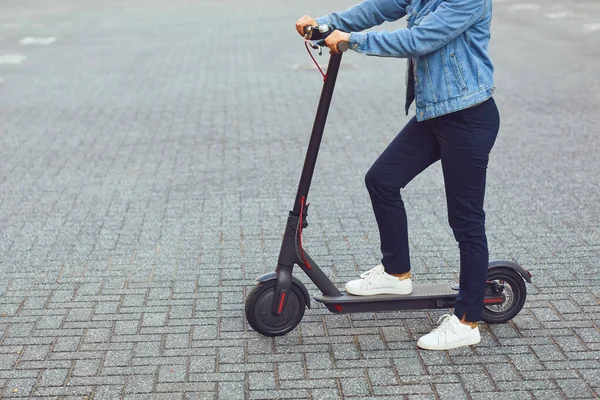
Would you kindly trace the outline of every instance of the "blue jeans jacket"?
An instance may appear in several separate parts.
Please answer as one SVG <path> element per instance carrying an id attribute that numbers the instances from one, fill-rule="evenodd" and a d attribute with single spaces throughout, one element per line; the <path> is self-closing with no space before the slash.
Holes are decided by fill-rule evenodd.
<path id="1" fill-rule="evenodd" d="M 319 25 L 325 24 L 345 32 L 350 32 L 350 48 L 365 55 L 408 58 L 406 114 L 412 102 L 416 99 L 416 118 L 420 121 L 461 110 L 483 102 L 492 96 L 494 90 L 493 65 L 489 55 L 488 47 L 492 14 L 492 0 L 366 0 L 342 12 L 330 14 L 316 19 Z M 387 21 L 395 21 L 405 16 L 409 27 L 393 31 L 360 32 Z"/>

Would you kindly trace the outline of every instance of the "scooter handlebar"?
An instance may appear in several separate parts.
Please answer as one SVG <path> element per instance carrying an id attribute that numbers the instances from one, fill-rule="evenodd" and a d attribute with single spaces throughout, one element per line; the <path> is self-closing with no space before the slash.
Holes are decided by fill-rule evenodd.
<path id="1" fill-rule="evenodd" d="M 347 42 L 340 42 L 337 44 L 337 48 L 338 52 L 342 53 L 348 50 L 349 48 L 349 43 Z"/>
<path id="2" fill-rule="evenodd" d="M 325 46 L 324 39 L 332 33 L 331 29 L 326 25 L 311 27 L 313 26 L 305 26 L 304 29 L 305 38 L 309 40 L 316 41 L 319 46 Z M 339 42 L 336 47 L 339 53 L 342 53 L 348 50 L 349 46 L 348 42 Z"/>

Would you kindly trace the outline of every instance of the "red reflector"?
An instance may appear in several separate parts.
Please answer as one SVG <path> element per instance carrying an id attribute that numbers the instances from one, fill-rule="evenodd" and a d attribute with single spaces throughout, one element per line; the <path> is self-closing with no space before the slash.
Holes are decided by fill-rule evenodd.
<path id="1" fill-rule="evenodd" d="M 280 302 L 278 310 L 279 315 L 282 311 L 283 306 L 285 297 L 285 293 L 286 292 L 282 293 Z"/>
<path id="2" fill-rule="evenodd" d="M 500 298 L 496 299 L 484 299 L 484 304 L 496 304 L 503 303 L 504 299 Z"/>
<path id="3" fill-rule="evenodd" d="M 342 309 L 341 305 L 337 304 L 334 307 L 337 312 L 341 312 L 342 310 Z"/>

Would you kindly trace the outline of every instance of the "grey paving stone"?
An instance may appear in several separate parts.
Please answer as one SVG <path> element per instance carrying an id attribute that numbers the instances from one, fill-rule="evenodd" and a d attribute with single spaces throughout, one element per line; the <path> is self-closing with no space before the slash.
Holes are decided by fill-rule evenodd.
<path id="1" fill-rule="evenodd" d="M 473 398 L 485 400 L 492 400 L 497 398 L 497 396 L 500 396 L 504 399 L 517 400 L 526 399 L 530 399 L 532 398 L 530 393 L 526 391 L 501 391 L 503 392 L 487 393 L 477 393 Z"/>
<path id="2" fill-rule="evenodd" d="M 137 319 L 120 321 L 115 322 L 114 334 L 119 335 L 126 335 L 137 334 L 139 326 L 139 316 Z"/>
<path id="3" fill-rule="evenodd" d="M 109 340 L 111 334 L 111 330 L 107 328 L 91 328 L 93 329 L 88 329 L 86 334 L 84 338 L 84 342 L 89 343 L 96 343 L 105 342 Z"/>
<path id="4" fill-rule="evenodd" d="M 184 399 L 196 400 L 211 400 L 215 398 L 215 393 L 213 392 L 186 392 L 188 393 L 184 393 Z"/>
<path id="5" fill-rule="evenodd" d="M 355 343 L 345 343 L 343 344 L 334 344 L 331 346 L 333 353 L 334 359 L 338 360 L 351 359 L 359 359 L 359 352 Z"/>
<path id="6" fill-rule="evenodd" d="M 581 369 L 583 370 L 579 370 L 579 372 L 583 377 L 587 383 L 587 384 L 593 388 L 596 388 L 600 387 L 600 370 L 596 369 Z"/>
<path id="7" fill-rule="evenodd" d="M 554 345 L 536 345 L 538 346 L 533 346 L 533 350 L 540 361 L 558 361 L 566 359 L 565 355 Z"/>
<path id="8" fill-rule="evenodd" d="M 72 336 L 66 336 L 62 337 L 57 337 L 55 344 L 53 348 L 53 352 L 74 351 L 77 349 L 81 341 L 81 337 L 76 336 L 70 337 Z"/>
<path id="9" fill-rule="evenodd" d="M 128 394 L 137 393 L 135 394 L 148 393 L 152 393 L 154 389 L 155 379 L 155 374 L 149 374 L 137 375 L 128 377 L 125 389 L 125 393 Z"/>
<path id="10" fill-rule="evenodd" d="M 106 359 L 105 357 L 104 367 L 126 366 L 131 365 L 132 357 L 132 350 L 111 350 L 106 353 Z"/>
<path id="11" fill-rule="evenodd" d="M 556 383 L 565 394 L 569 398 L 593 398 L 595 395 L 590 389 L 584 380 L 580 379 L 557 379 Z"/>
<path id="12" fill-rule="evenodd" d="M 121 394 L 122 387 L 117 385 L 105 385 L 98 387 L 94 393 L 94 398 L 101 399 L 107 399 L 105 400 L 111 399 L 120 398 Z"/>
<path id="13" fill-rule="evenodd" d="M 160 327 L 165 326 L 166 321 L 167 317 L 166 313 L 145 313 L 143 316 L 143 321 L 142 326 L 145 327 Z"/>
<path id="14" fill-rule="evenodd" d="M 376 386 L 381 385 L 390 385 L 390 386 L 398 384 L 398 382 L 395 371 L 391 366 L 387 368 L 368 368 L 367 373 L 372 385 Z"/>
<path id="15" fill-rule="evenodd" d="M 218 348 L 218 362 L 224 364 L 232 364 L 230 363 L 236 364 L 244 362 L 244 348 L 240 347 L 229 347 L 225 348 Z"/>
<path id="16" fill-rule="evenodd" d="M 329 389 L 330 388 L 324 388 L 320 389 L 313 389 L 310 391 L 312 398 L 318 399 L 329 400 L 336 400 L 344 398 L 340 395 L 340 394 L 338 390 L 333 388 Z"/>
<path id="17" fill-rule="evenodd" d="M 75 361 L 75 365 L 72 372 L 72 376 L 95 376 L 98 372 L 101 365 L 101 359 L 94 359 L 86 358 L 84 359 L 79 359 Z"/>
<path id="18" fill-rule="evenodd" d="M 38 384 L 41 386 L 63 386 L 67 378 L 69 371 L 68 369 L 47 369 L 42 372 L 40 381 Z"/>
<path id="19" fill-rule="evenodd" d="M 234 400 L 238 400 L 245 399 L 245 382 L 219 382 L 217 392 L 217 398 L 221 400 L 230 399 Z"/>
<path id="20" fill-rule="evenodd" d="M 554 338 L 554 340 L 563 352 L 569 353 L 570 352 L 587 352 L 588 348 L 579 338 L 573 335 L 574 336 L 559 336 Z"/>
<path id="21" fill-rule="evenodd" d="M 215 383 L 195 382 L 179 382 L 175 383 L 158 383 L 156 388 L 156 392 L 160 393 L 161 392 L 171 393 L 176 392 L 180 392 L 180 397 L 182 392 L 205 392 L 214 391 L 215 387 Z"/>
<path id="22" fill-rule="evenodd" d="M 473 374 L 460 374 L 461 379 L 464 386 L 467 392 L 472 393 L 487 392 L 491 392 L 495 391 L 495 387 L 493 383 L 486 374 L 482 373 L 475 373 Z"/>
<path id="23" fill-rule="evenodd" d="M 340 382 L 342 390 L 344 396 L 359 395 L 367 395 L 371 394 L 370 388 L 366 378 L 360 377 L 354 378 L 340 378 Z"/>
<path id="24" fill-rule="evenodd" d="M 282 363 L 277 363 L 277 372 L 279 380 L 286 380 L 303 379 L 305 378 L 304 365 L 300 362 L 284 362 Z"/>
<path id="25" fill-rule="evenodd" d="M 73 309 L 69 310 L 69 313 L 66 319 L 66 321 L 70 322 L 79 321 L 87 321 L 91 320 L 94 311 L 90 307 L 89 309 L 83 308 L 76 308 L 78 309 Z"/>
<path id="26" fill-rule="evenodd" d="M 216 372 L 216 360 L 214 356 L 196 356 L 191 358 L 190 363 L 190 373 L 209 373 Z"/>
<path id="27" fill-rule="evenodd" d="M 532 354 L 518 354 L 514 355 L 509 355 L 511 362 L 518 372 L 527 371 L 543 370 L 544 368 L 543 366 L 536 356 Z"/>
<path id="28" fill-rule="evenodd" d="M 26 378 L 24 379 L 11 379 L 4 385 L 4 389 L 2 394 L 4 398 L 17 397 L 29 397 L 35 383 L 35 379 L 31 378 Z"/>
<path id="29" fill-rule="evenodd" d="M 514 391 L 518 390 L 522 391 L 533 390 L 551 390 L 560 391 L 557 386 L 554 380 L 544 379 L 537 379 L 535 380 L 529 380 L 511 381 L 513 382 L 506 381 L 498 382 L 497 385 L 502 391 Z"/>
<path id="30" fill-rule="evenodd" d="M 158 382 L 184 382 L 186 379 L 187 370 L 185 365 L 179 364 L 173 364 L 171 365 L 162 365 L 159 370 Z"/>
<path id="31" fill-rule="evenodd" d="M 161 342 L 155 341 L 149 341 L 147 342 L 139 342 L 135 343 L 134 357 L 156 357 L 160 355 L 161 347 Z"/>
<path id="32" fill-rule="evenodd" d="M 534 399 L 541 399 L 558 400 L 562 400 L 565 398 L 563 393 L 555 389 L 551 390 L 532 390 L 531 393 L 532 394 Z"/>
<path id="33" fill-rule="evenodd" d="M 16 361 L 19 359 L 19 355 L 15 351 L 14 354 L 2 354 L 0 357 L 0 370 L 12 370 Z"/>
<path id="34" fill-rule="evenodd" d="M 468 397 L 463 388 L 460 384 L 438 384 L 434 385 L 438 395 L 440 399 L 456 399 Z"/>
<path id="35" fill-rule="evenodd" d="M 419 357 L 409 357 L 405 358 L 398 358 L 392 359 L 400 376 L 413 375 L 420 375 L 425 374 L 425 371 L 423 363 Z"/>
<path id="36" fill-rule="evenodd" d="M 305 353 L 305 362 L 307 369 L 312 370 L 318 370 L 329 369 L 333 368 L 333 362 L 329 353 L 329 352 L 324 353 Z"/>
<path id="37" fill-rule="evenodd" d="M 486 369 L 489 374 L 494 382 L 505 381 L 516 381 L 520 379 L 520 377 L 513 366 L 509 363 L 495 363 L 486 365 Z"/>
<path id="38" fill-rule="evenodd" d="M 276 388 L 275 381 L 275 377 L 273 373 L 261 372 L 252 372 L 248 374 L 249 378 L 249 386 L 250 390 L 274 389 Z"/>

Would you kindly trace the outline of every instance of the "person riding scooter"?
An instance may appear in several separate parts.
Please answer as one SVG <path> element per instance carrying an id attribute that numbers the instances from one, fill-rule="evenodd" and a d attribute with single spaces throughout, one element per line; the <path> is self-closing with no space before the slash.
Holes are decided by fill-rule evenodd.
<path id="1" fill-rule="evenodd" d="M 306 26 L 329 25 L 334 30 L 324 41 L 334 54 L 340 41 L 348 43 L 350 49 L 366 55 L 409 59 L 405 110 L 407 114 L 411 103 L 416 102 L 416 114 L 375 161 L 365 178 L 380 234 L 382 256 L 381 264 L 361 275 L 359 279 L 348 282 L 345 288 L 348 293 L 359 296 L 382 294 L 408 294 L 412 292 L 411 267 L 409 253 L 407 219 L 400 190 L 430 165 L 441 160 L 445 185 L 449 222 L 460 250 L 460 288 L 452 315 L 443 316 L 440 326 L 418 340 L 417 345 L 424 349 L 443 350 L 479 343 L 481 339 L 477 323 L 481 319 L 488 266 L 488 251 L 485 227 L 484 198 L 488 160 L 499 130 L 499 113 L 493 98 L 494 89 L 493 66 L 488 49 L 493 0 L 367 0 L 340 13 L 332 13 L 316 19 L 305 15 L 296 22 L 296 30 L 304 37 Z M 406 15 L 409 27 L 392 31 L 361 32 L 386 21 L 395 21 Z"/>

